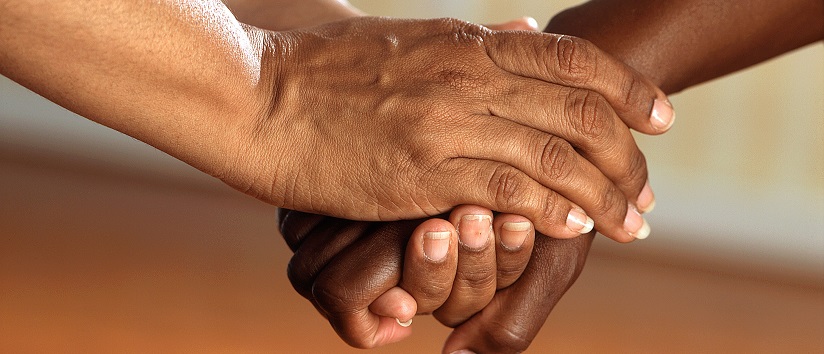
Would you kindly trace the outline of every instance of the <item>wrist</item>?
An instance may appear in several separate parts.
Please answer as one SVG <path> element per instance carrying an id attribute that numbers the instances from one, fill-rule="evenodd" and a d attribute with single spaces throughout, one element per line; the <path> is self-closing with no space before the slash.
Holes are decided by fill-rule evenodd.
<path id="1" fill-rule="evenodd" d="M 633 29 L 614 22 L 621 20 L 610 18 L 611 11 L 604 11 L 596 6 L 591 6 L 587 4 L 567 9 L 553 16 L 544 31 L 550 33 L 570 35 L 588 40 L 602 50 L 618 59 L 647 77 L 654 84 L 660 87 L 667 94 L 683 89 L 670 75 L 669 63 L 659 61 L 660 55 L 650 46 L 646 42 L 648 35 L 641 33 L 633 33 Z M 621 27 L 622 31 L 614 30 Z M 604 30 L 611 27 L 612 30 Z"/>
<path id="2" fill-rule="evenodd" d="M 290 32 L 276 32 L 248 26 L 247 31 L 254 42 L 259 43 L 260 65 L 259 79 L 247 104 L 241 108 L 229 138 L 232 149 L 227 159 L 224 172 L 218 177 L 235 189 L 271 204 L 281 207 L 287 206 L 279 187 L 289 183 L 282 180 L 293 175 L 295 163 L 299 163 L 294 156 L 302 149 L 295 148 L 301 144 L 299 134 L 293 133 L 294 127 L 284 123 L 293 103 L 298 101 L 288 91 L 284 73 L 290 54 L 289 48 L 297 41 Z"/>

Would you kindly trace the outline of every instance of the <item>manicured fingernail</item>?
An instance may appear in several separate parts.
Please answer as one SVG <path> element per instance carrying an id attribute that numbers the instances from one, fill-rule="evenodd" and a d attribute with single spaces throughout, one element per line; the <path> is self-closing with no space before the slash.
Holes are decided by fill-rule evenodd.
<path id="1" fill-rule="evenodd" d="M 567 226 L 570 230 L 579 234 L 583 234 L 592 231 L 594 224 L 594 220 L 590 218 L 582 211 L 574 207 L 569 213 L 566 222 Z"/>
<path id="2" fill-rule="evenodd" d="M 484 248 L 489 242 L 491 234 L 491 226 L 492 218 L 488 215 L 464 215 L 461 220 L 458 226 L 458 233 L 460 242 L 471 250 L 478 250 Z"/>
<path id="3" fill-rule="evenodd" d="M 641 215 L 636 208 L 630 205 L 628 208 L 627 214 L 624 223 L 624 230 L 637 239 L 646 239 L 649 235 L 651 231 L 650 227 L 645 219 Z"/>
<path id="4" fill-rule="evenodd" d="M 435 262 L 440 262 L 445 258 L 448 252 L 450 236 L 451 236 L 451 232 L 447 231 L 440 231 L 436 232 L 427 232 L 424 234 L 423 247 L 425 257 L 429 260 Z"/>
<path id="5" fill-rule="evenodd" d="M 401 326 L 404 327 L 408 327 L 412 325 L 413 319 L 409 319 L 409 320 L 405 322 L 401 322 L 400 319 L 396 318 L 396 322 Z"/>
<path id="6" fill-rule="evenodd" d="M 514 251 L 520 249 L 524 242 L 532 227 L 531 222 L 527 221 L 522 222 L 507 222 L 503 223 L 500 237 L 502 244 L 506 249 Z"/>
<path id="7" fill-rule="evenodd" d="M 666 131 L 671 127 L 675 119 L 675 112 L 671 103 L 667 100 L 663 100 L 655 99 L 650 121 L 653 127 L 659 131 Z"/>
<path id="8" fill-rule="evenodd" d="M 466 349 L 462 349 L 462 350 L 455 351 L 450 354 L 475 354 L 475 352 Z"/>
<path id="9" fill-rule="evenodd" d="M 655 206 L 655 199 L 654 194 L 650 186 L 649 182 L 648 180 L 639 195 L 636 204 L 639 211 L 643 213 L 647 213 L 652 212 Z"/>

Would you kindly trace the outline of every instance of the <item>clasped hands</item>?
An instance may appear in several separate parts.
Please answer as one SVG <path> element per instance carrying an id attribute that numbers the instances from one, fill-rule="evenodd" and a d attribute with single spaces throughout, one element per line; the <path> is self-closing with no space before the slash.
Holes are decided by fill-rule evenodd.
<path id="1" fill-rule="evenodd" d="M 298 292 L 311 301 L 349 345 L 367 348 L 394 342 L 411 334 L 405 324 L 417 313 L 433 313 L 442 323 L 455 328 L 443 351 L 467 349 L 479 352 L 517 352 L 527 348 L 552 308 L 581 270 L 595 230 L 621 243 L 648 236 L 649 227 L 641 214 L 654 206 L 644 159 L 628 129 L 656 135 L 669 129 L 674 114 L 664 94 L 642 76 L 585 41 L 566 36 L 518 31 L 498 31 L 452 19 L 416 21 L 361 18 L 274 35 L 264 55 L 279 58 L 261 74 L 278 82 L 262 110 L 268 113 L 251 127 L 260 132 L 240 157 L 237 166 L 257 166 L 256 176 L 275 176 L 273 181 L 230 173 L 229 183 L 257 197 L 297 211 L 281 211 L 281 231 L 295 255 L 289 265 L 289 277 Z M 285 137 L 300 137 L 302 148 L 276 158 L 265 151 L 289 151 Z M 440 218 L 419 219 L 440 214 Z"/>

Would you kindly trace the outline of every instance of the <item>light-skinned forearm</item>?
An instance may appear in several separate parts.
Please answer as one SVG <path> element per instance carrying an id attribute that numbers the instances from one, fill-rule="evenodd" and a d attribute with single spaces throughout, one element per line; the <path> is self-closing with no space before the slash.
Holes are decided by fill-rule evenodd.
<path id="1" fill-rule="evenodd" d="M 209 173 L 221 174 L 227 159 L 233 158 L 238 118 L 258 109 L 261 39 L 241 26 L 219 0 L 137 2 L 126 0 L 92 0 L 80 2 L 64 0 L 20 1 L 2 0 L 0 4 L 0 73 L 74 112 L 148 143 Z"/>
<path id="2" fill-rule="evenodd" d="M 547 32 L 569 34 L 587 39 L 649 77 L 666 92 L 670 93 L 744 68 L 824 38 L 824 0 L 691 0 L 669 1 L 645 0 L 634 1 L 608 0 L 594 0 L 556 15 L 546 28 Z"/>

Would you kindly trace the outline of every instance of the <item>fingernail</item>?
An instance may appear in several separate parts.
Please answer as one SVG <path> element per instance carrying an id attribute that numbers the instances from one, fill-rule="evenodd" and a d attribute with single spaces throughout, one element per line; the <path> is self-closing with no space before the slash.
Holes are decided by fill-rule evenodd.
<path id="1" fill-rule="evenodd" d="M 404 327 L 408 327 L 412 325 L 413 319 L 409 319 L 409 320 L 405 322 L 401 322 L 400 319 L 396 318 L 396 322 L 401 326 Z"/>
<path id="2" fill-rule="evenodd" d="M 532 17 L 527 16 L 523 18 L 532 29 L 537 30 L 538 28 L 538 24 L 537 20 Z"/>
<path id="3" fill-rule="evenodd" d="M 648 180 L 639 195 L 636 204 L 639 210 L 643 213 L 647 213 L 652 212 L 655 206 L 655 199 L 654 194 L 650 186 L 649 182 Z"/>
<path id="4" fill-rule="evenodd" d="M 522 222 L 507 222 L 503 223 L 501 233 L 501 241 L 504 248 L 514 251 L 520 249 L 524 243 L 528 234 L 532 227 L 531 222 L 526 221 Z"/>
<path id="5" fill-rule="evenodd" d="M 675 112 L 671 103 L 667 100 L 663 100 L 655 99 L 650 121 L 653 127 L 660 131 L 666 131 L 671 127 L 675 119 Z"/>
<path id="6" fill-rule="evenodd" d="M 488 244 L 491 234 L 491 216 L 487 215 L 466 215 L 462 217 L 458 227 L 458 235 L 461 243 L 470 249 L 477 250 L 484 248 Z"/>
<path id="7" fill-rule="evenodd" d="M 636 208 L 630 205 L 628 208 L 627 214 L 624 223 L 624 230 L 637 239 L 646 239 L 649 235 L 651 231 L 650 227 L 645 219 L 641 215 Z"/>
<path id="8" fill-rule="evenodd" d="M 448 252 L 450 235 L 451 237 L 451 232 L 447 231 L 440 231 L 436 232 L 426 232 L 424 235 L 423 245 L 424 255 L 428 260 L 435 262 L 440 262 L 445 258 Z"/>
<path id="9" fill-rule="evenodd" d="M 475 352 L 466 349 L 462 349 L 462 350 L 455 351 L 450 354 L 475 354 Z"/>
<path id="10" fill-rule="evenodd" d="M 587 233 L 593 230 L 594 224 L 594 220 L 590 218 L 582 211 L 576 208 L 574 208 L 569 212 L 566 223 L 568 228 L 574 232 L 581 234 Z"/>

